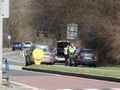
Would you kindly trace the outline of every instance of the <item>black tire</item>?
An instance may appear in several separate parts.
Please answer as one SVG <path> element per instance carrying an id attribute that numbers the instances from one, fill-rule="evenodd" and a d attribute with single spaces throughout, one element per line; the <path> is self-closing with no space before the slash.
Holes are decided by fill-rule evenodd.
<path id="1" fill-rule="evenodd" d="M 93 66 L 95 69 L 97 65 L 95 64 L 93 64 Z"/>
<path id="2" fill-rule="evenodd" d="M 54 65 L 55 63 L 56 62 L 51 62 L 50 65 Z"/>
<path id="3" fill-rule="evenodd" d="M 76 60 L 73 60 L 73 64 L 76 68 L 77 66 L 77 64 Z"/>
<path id="4" fill-rule="evenodd" d="M 15 49 L 12 49 L 12 51 L 15 51 Z"/>

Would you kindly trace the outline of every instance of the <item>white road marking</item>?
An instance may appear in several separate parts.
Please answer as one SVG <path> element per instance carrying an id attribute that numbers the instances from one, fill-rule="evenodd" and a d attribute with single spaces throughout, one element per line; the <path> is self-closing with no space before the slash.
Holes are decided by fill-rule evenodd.
<path id="1" fill-rule="evenodd" d="M 8 59 L 8 61 L 12 61 L 17 62 L 24 64 L 24 62 L 18 61 L 12 59 Z"/>
<path id="2" fill-rule="evenodd" d="M 20 83 L 12 81 L 9 82 L 15 84 L 16 84 L 20 86 L 22 86 L 22 88 L 25 88 L 35 90 L 44 90 L 46 89 L 41 89 L 27 85 Z M 15 85 L 14 88 L 16 87 Z"/>
<path id="3" fill-rule="evenodd" d="M 20 51 L 18 52 L 12 52 L 4 53 L 1 55 L 7 55 L 16 53 L 20 53 Z"/>

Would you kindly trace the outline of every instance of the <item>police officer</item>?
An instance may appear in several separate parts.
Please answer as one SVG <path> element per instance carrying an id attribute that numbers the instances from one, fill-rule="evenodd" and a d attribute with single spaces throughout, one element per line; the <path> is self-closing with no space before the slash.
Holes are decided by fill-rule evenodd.
<path id="1" fill-rule="evenodd" d="M 69 54 L 72 55 L 73 55 L 76 50 L 76 47 L 72 44 L 73 45 L 69 46 Z"/>
<path id="2" fill-rule="evenodd" d="M 68 65 L 69 53 L 69 45 L 67 45 L 64 49 L 64 53 L 65 61 L 65 65 Z"/>

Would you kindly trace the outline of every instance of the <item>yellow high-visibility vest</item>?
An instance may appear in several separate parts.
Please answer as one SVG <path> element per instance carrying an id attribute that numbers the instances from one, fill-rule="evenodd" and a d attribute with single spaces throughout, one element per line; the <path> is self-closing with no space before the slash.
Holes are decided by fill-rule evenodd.
<path id="1" fill-rule="evenodd" d="M 69 50 L 69 51 L 72 55 L 76 49 L 75 47 L 71 47 L 70 45 Z"/>
<path id="2" fill-rule="evenodd" d="M 68 53 L 68 47 L 65 47 L 64 50 L 64 54 L 67 55 Z"/>

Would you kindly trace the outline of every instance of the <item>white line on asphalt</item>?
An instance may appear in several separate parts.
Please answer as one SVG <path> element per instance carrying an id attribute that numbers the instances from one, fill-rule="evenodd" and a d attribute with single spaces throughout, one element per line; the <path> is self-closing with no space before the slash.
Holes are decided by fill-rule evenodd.
<path id="1" fill-rule="evenodd" d="M 110 90 L 120 90 L 120 88 L 110 88 Z"/>
<path id="2" fill-rule="evenodd" d="M 41 89 L 27 85 L 20 83 L 12 81 L 9 81 L 12 83 L 18 85 L 23 87 L 21 88 L 26 88 L 34 90 L 44 90 L 46 89 Z M 14 87 L 15 87 L 15 86 L 14 85 Z"/>
<path id="3" fill-rule="evenodd" d="M 73 90 L 71 89 L 55 89 L 58 90 Z"/>
<path id="4" fill-rule="evenodd" d="M 8 61 L 12 61 L 22 63 L 23 64 L 25 62 L 17 61 L 12 59 L 8 59 Z"/>
<path id="5" fill-rule="evenodd" d="M 15 70 L 22 70 L 22 66 L 12 65 L 10 65 L 9 68 Z M 2 67 L 5 68 L 6 68 L 5 64 L 4 63 Z"/>
<path id="6" fill-rule="evenodd" d="M 104 89 L 81 89 L 84 90 L 120 90 L 120 88 L 104 88 L 106 89 L 102 88 Z"/>
<path id="7" fill-rule="evenodd" d="M 103 90 L 101 89 L 82 89 L 85 90 Z"/>
<path id="8" fill-rule="evenodd" d="M 20 53 L 20 51 L 18 52 L 13 52 L 3 53 L 2 55 L 14 54 L 15 53 Z"/>

